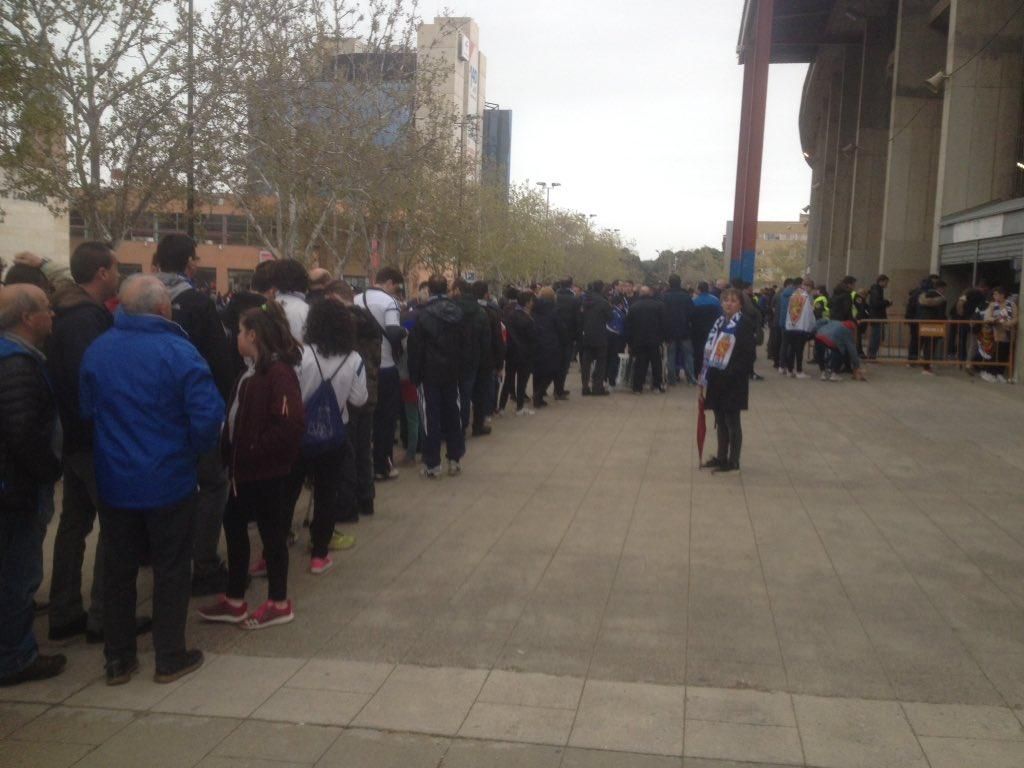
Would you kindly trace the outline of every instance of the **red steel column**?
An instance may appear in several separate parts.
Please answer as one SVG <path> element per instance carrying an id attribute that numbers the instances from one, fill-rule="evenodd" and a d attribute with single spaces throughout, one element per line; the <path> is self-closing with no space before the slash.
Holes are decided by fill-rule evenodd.
<path id="1" fill-rule="evenodd" d="M 753 283 L 764 137 L 767 90 L 770 59 L 774 0 L 751 0 L 756 9 L 755 34 L 752 46 L 745 53 L 743 95 L 742 101 L 732 248 L 730 256 L 730 278 L 739 278 Z"/>

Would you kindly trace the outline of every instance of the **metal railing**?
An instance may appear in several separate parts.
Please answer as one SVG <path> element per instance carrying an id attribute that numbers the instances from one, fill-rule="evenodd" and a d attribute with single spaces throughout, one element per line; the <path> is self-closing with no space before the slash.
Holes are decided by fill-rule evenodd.
<path id="1" fill-rule="evenodd" d="M 1015 351 L 1016 327 L 997 326 L 977 320 L 871 319 L 858 321 L 857 338 L 858 350 L 866 361 L 877 364 L 902 364 L 914 366 L 944 366 L 965 368 L 971 373 L 987 372 L 1011 378 L 1015 371 Z M 1008 341 L 996 341 L 996 334 L 1008 336 Z"/>

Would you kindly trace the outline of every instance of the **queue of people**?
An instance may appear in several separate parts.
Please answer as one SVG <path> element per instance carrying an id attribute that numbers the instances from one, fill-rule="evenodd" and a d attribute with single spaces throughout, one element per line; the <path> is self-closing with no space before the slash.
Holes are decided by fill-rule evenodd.
<path id="1" fill-rule="evenodd" d="M 362 293 L 327 272 L 289 260 L 263 262 L 255 270 L 249 290 L 236 292 L 221 306 L 191 283 L 197 267 L 195 243 L 174 233 L 157 244 L 152 272 L 120 279 L 116 253 L 98 241 L 79 244 L 66 268 L 26 254 L 0 293 L 0 577 L 0 686 L 59 675 L 65 656 L 40 653 L 32 630 L 46 528 L 54 515 L 55 483 L 63 482 L 48 606 L 49 640 L 103 643 L 107 684 L 123 685 L 138 671 L 137 637 L 152 632 L 157 682 L 169 683 L 201 667 L 204 655 L 188 645 L 185 631 L 190 598 L 207 598 L 196 612 L 201 619 L 256 631 L 296 620 L 287 578 L 299 521 L 309 529 L 308 571 L 320 577 L 353 545 L 359 519 L 375 514 L 376 484 L 395 481 L 412 464 L 427 482 L 461 476 L 469 438 L 486 438 L 511 401 L 514 416 L 527 417 L 570 396 L 568 375 L 578 359 L 582 397 L 608 396 L 615 388 L 638 395 L 694 386 L 700 407 L 714 414 L 718 450 L 702 467 L 720 473 L 740 470 L 743 413 L 762 344 L 779 373 L 800 380 L 808 343 L 825 381 L 839 381 L 845 369 L 864 379 L 858 319 L 887 308 L 885 275 L 861 295 L 852 276 L 843 279 L 830 294 L 805 277 L 756 293 L 744 282 L 699 282 L 692 290 L 673 274 L 663 287 L 595 281 L 582 289 L 570 278 L 548 285 L 508 286 L 497 300 L 487 282 L 432 276 L 409 295 L 402 272 L 382 266 Z M 985 312 L 978 344 L 993 359 L 1004 353 L 1015 305 L 997 288 L 981 303 L 964 296 L 963 311 Z M 97 519 L 100 529 L 88 608 L 81 593 L 85 543 Z M 142 567 L 153 568 L 153 616 L 137 615 L 136 580 Z M 938 306 L 943 286 L 935 279 L 917 299 L 917 312 Z M 306 485 L 312 490 L 310 512 L 296 514 Z M 249 525 L 256 523 L 260 550 L 252 556 Z M 871 331 L 868 359 L 878 352 L 880 340 Z"/>

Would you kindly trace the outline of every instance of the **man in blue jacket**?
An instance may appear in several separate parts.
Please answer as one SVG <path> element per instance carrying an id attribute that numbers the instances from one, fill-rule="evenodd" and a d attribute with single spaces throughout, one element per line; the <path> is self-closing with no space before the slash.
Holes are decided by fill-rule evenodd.
<path id="1" fill-rule="evenodd" d="M 157 277 L 138 275 L 127 280 L 120 290 L 120 305 L 112 329 L 91 344 L 82 361 L 79 398 L 83 418 L 93 423 L 96 479 L 105 549 L 104 630 L 107 684 L 125 684 L 139 667 L 136 654 L 136 581 L 142 552 L 150 553 L 154 580 L 153 640 L 156 656 L 155 682 L 170 683 L 202 665 L 202 651 L 185 648 L 185 628 L 191 582 L 191 559 L 199 456 L 216 446 L 225 407 L 208 365 L 180 327 L 171 321 L 171 297 Z"/>

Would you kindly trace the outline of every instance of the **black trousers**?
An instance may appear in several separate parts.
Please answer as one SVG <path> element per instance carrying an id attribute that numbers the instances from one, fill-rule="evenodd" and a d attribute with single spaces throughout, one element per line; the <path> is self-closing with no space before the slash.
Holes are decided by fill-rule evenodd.
<path id="1" fill-rule="evenodd" d="M 510 397 L 514 396 L 517 410 L 521 410 L 525 406 L 527 388 L 533 364 L 521 362 L 506 363 L 506 377 L 502 389 L 499 408 L 503 410 Z"/>
<path id="2" fill-rule="evenodd" d="M 780 361 L 780 366 L 791 373 L 795 370 L 799 372 L 803 372 L 803 362 L 805 346 L 811 334 L 798 330 L 785 330 L 785 358 Z"/>
<path id="3" fill-rule="evenodd" d="M 740 416 L 740 411 L 731 411 L 716 409 L 714 412 L 716 423 L 718 445 L 717 458 L 720 463 L 727 463 L 731 466 L 739 468 L 740 454 L 742 446 L 742 432 Z"/>
<path id="4" fill-rule="evenodd" d="M 286 476 L 248 483 L 238 483 L 231 490 L 224 515 L 224 526 L 228 555 L 228 582 L 227 597 L 234 599 L 244 599 L 250 560 L 250 548 L 248 524 L 251 519 L 256 521 L 262 542 L 269 583 L 268 597 L 272 600 L 283 601 L 287 599 L 288 554 L 287 537 L 290 526 L 293 505 L 289 504 L 291 477 Z"/>
<path id="5" fill-rule="evenodd" d="M 348 438 L 352 449 L 355 473 L 354 488 L 356 501 L 361 511 L 372 511 L 373 502 L 375 497 L 374 468 L 373 452 L 372 448 L 375 417 L 375 406 L 369 405 L 360 408 L 349 406 Z"/>
<path id="6" fill-rule="evenodd" d="M 380 368 L 379 376 L 377 404 L 374 413 L 373 446 L 373 456 L 374 472 L 379 475 L 387 475 L 392 467 L 392 459 L 396 428 L 401 407 L 400 380 L 397 367 Z"/>
<path id="7" fill-rule="evenodd" d="M 556 395 L 567 394 L 566 381 L 574 354 L 574 343 L 569 341 L 565 346 L 562 352 L 561 364 L 558 372 L 554 379 L 554 391 Z"/>
<path id="8" fill-rule="evenodd" d="M 137 656 L 136 636 L 137 578 L 141 559 L 148 554 L 153 568 L 153 641 L 158 669 L 178 666 L 184 659 L 186 651 L 185 630 L 191 587 L 191 561 L 197 497 L 193 494 L 178 502 L 164 507 L 144 509 L 117 509 L 101 505 L 99 513 L 104 539 L 104 650 L 107 661 L 129 662 Z"/>
<path id="9" fill-rule="evenodd" d="M 620 373 L 625 374 L 625 371 L 620 372 L 620 361 L 618 355 L 624 352 L 626 344 L 625 341 L 621 335 L 608 332 L 606 374 L 607 382 L 610 387 L 615 387 L 617 381 Z"/>
<path id="10" fill-rule="evenodd" d="M 298 462 L 291 476 L 288 501 L 290 508 L 294 508 L 306 477 L 311 475 L 313 483 L 313 515 L 310 524 L 310 534 L 313 556 L 321 558 L 327 556 L 330 539 L 336 524 L 342 522 L 358 522 L 358 511 L 355 492 L 355 456 L 350 444 L 346 442 L 340 447 L 327 451 L 316 457 L 303 459 Z"/>
<path id="11" fill-rule="evenodd" d="M 595 346 L 587 345 L 580 348 L 580 369 L 583 392 L 604 389 L 608 350 L 607 345 Z"/>
<path id="12" fill-rule="evenodd" d="M 472 428 L 474 432 L 478 432 L 484 427 L 486 418 L 495 410 L 495 373 L 493 369 L 479 370 L 474 383 L 472 398 Z"/>
<path id="13" fill-rule="evenodd" d="M 540 403 L 547 393 L 547 390 L 554 380 L 557 372 L 549 369 L 536 368 L 533 374 L 533 401 L 535 405 Z"/>
<path id="14" fill-rule="evenodd" d="M 661 345 L 639 345 L 631 348 L 635 358 L 633 370 L 633 383 L 632 387 L 634 392 L 642 392 L 648 369 L 650 366 L 652 379 L 652 387 L 659 389 L 663 387 Z"/>

